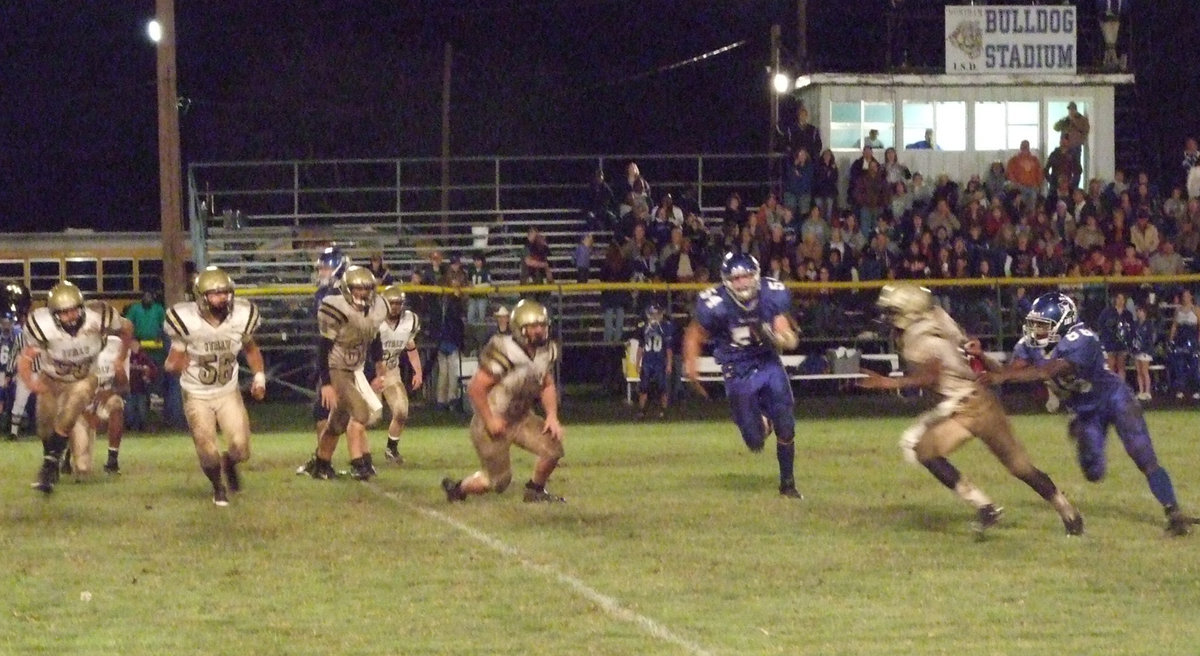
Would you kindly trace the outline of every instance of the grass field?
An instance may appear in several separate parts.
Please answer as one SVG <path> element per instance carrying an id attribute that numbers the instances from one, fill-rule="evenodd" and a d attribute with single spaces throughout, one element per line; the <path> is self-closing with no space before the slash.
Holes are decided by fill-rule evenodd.
<path id="1" fill-rule="evenodd" d="M 1200 537 L 1164 539 L 1160 509 L 1118 443 L 1110 444 L 1111 472 L 1101 485 L 1086 484 L 1070 456 L 1062 416 L 1026 415 L 1015 420 L 1036 461 L 1076 500 L 1087 520 L 1087 536 L 1068 540 L 1055 513 L 973 442 L 954 458 L 961 468 L 1008 509 L 985 541 L 975 541 L 968 527 L 971 512 L 923 471 L 901 463 L 895 439 L 918 409 L 891 397 L 892 417 L 807 419 L 805 406 L 835 416 L 833 400 L 802 402 L 797 473 L 802 503 L 777 497 L 774 451 L 748 454 L 719 407 L 698 408 L 699 421 L 580 423 L 579 417 L 604 415 L 565 408 L 568 456 L 549 487 L 570 500 L 563 506 L 525 506 L 518 490 L 449 506 L 437 484 L 443 475 L 465 476 L 477 465 L 463 429 L 452 420 L 417 416 L 401 448 L 409 461 L 366 484 L 345 480 L 319 482 L 292 474 L 313 447 L 300 405 L 252 407 L 256 433 L 243 491 L 225 510 L 213 506 L 189 441 L 181 436 L 129 437 L 123 450 L 123 476 L 61 485 L 49 499 L 28 488 L 41 452 L 33 441 L 0 444 L 0 546 L 3 556 L 0 654 L 1024 654 L 1182 654 L 1200 651 Z M 1185 507 L 1200 505 L 1200 462 L 1194 411 L 1156 411 L 1147 416 Z M 516 455 L 514 489 L 528 476 L 531 459 Z M 383 434 L 376 430 L 373 445 L 381 453 Z"/>

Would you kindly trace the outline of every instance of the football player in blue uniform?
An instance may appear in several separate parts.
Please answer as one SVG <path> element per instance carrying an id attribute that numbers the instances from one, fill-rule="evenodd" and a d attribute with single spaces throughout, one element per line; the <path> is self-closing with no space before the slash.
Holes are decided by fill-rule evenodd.
<path id="1" fill-rule="evenodd" d="M 345 272 L 350 267 L 350 259 L 336 245 L 324 249 L 317 259 L 317 287 L 313 297 L 313 303 L 311 309 L 311 316 L 315 322 L 318 317 L 318 311 L 325 297 L 339 292 L 339 284 Z M 329 409 L 322 403 L 320 393 L 320 382 L 316 380 L 315 385 L 316 394 L 312 406 L 312 416 L 315 423 L 317 434 L 321 433 L 329 416 Z"/>
<path id="2" fill-rule="evenodd" d="M 673 324 L 664 320 L 663 308 L 655 303 L 651 303 L 646 310 L 646 320 L 639 325 L 638 333 L 640 337 L 637 360 L 639 375 L 639 419 L 644 417 L 650 390 L 654 389 L 659 396 L 660 409 L 658 415 L 659 419 L 663 417 L 668 404 L 668 374 L 673 364 L 674 350 L 672 346 L 674 338 Z"/>
<path id="3" fill-rule="evenodd" d="M 776 435 L 776 451 L 780 476 L 779 489 L 781 496 L 802 499 L 793 481 L 795 421 L 793 413 L 794 399 L 788 377 L 779 354 L 781 350 L 794 349 L 798 344 L 798 336 L 791 318 L 791 294 L 779 280 L 761 277 L 759 264 L 750 254 L 730 253 L 725 256 L 721 268 L 722 284 L 702 292 L 698 297 L 693 321 L 685 331 L 683 346 L 685 376 L 698 385 L 698 361 L 703 343 L 714 341 L 714 357 L 722 369 L 733 418 L 747 447 L 754 452 L 762 451 L 772 424 Z"/>
<path id="4" fill-rule="evenodd" d="M 1188 534 L 1197 520 L 1184 514 L 1180 509 L 1169 473 L 1158 462 L 1140 404 L 1124 380 L 1106 367 L 1105 354 L 1097 334 L 1079 320 L 1074 302 L 1061 292 L 1051 292 L 1038 297 L 1026 317 L 1024 329 L 1026 339 L 1034 346 L 1050 351 L 1045 362 L 1022 368 L 1009 368 L 984 374 L 983 380 L 995 383 L 1007 381 L 1049 381 L 1059 390 L 1062 401 L 1073 414 L 1069 427 L 1070 435 L 1076 443 L 1078 460 L 1085 477 L 1094 483 L 1104 476 L 1107 467 L 1105 448 L 1108 427 L 1113 425 L 1126 451 L 1147 479 L 1151 492 L 1162 505 L 1167 519 L 1166 530 L 1169 535 L 1180 536 Z"/>

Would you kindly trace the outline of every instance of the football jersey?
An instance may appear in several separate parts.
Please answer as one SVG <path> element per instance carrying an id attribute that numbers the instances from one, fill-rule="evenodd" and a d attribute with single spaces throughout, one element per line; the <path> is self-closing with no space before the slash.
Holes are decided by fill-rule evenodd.
<path id="1" fill-rule="evenodd" d="M 180 378 L 181 387 L 192 398 L 209 399 L 238 390 L 237 356 L 245 342 L 250 339 L 259 326 L 260 316 L 257 307 L 248 300 L 234 298 L 228 314 L 224 320 L 215 326 L 202 316 L 196 302 L 180 302 L 167 311 L 164 329 L 171 340 L 173 350 L 185 350 L 190 360 Z"/>
<path id="2" fill-rule="evenodd" d="M 379 333 L 379 328 L 386 320 L 388 313 L 387 303 L 378 295 L 374 296 L 371 305 L 365 312 L 352 306 L 342 294 L 330 294 L 323 299 L 318 314 L 318 326 L 320 335 L 333 341 L 334 345 L 329 354 L 328 369 L 352 371 L 363 369 L 370 345 Z"/>
<path id="3" fill-rule="evenodd" d="M 96 372 L 98 383 L 98 391 L 114 389 L 117 357 L 122 345 L 121 337 L 110 335 L 107 339 L 104 347 L 96 359 Z M 123 366 L 127 377 L 129 373 L 129 364 L 127 357 Z"/>
<path id="4" fill-rule="evenodd" d="M 746 376 L 759 366 L 772 361 L 780 362 L 780 357 L 773 344 L 764 337 L 763 324 L 770 325 L 776 315 L 791 315 L 791 294 L 780 281 L 763 276 L 757 298 L 746 307 L 734 300 L 727 288 L 721 285 L 710 288 L 699 295 L 694 315 L 697 321 L 709 334 L 715 345 L 714 358 L 721 365 L 726 376 Z"/>
<path id="5" fill-rule="evenodd" d="M 1073 365 L 1073 372 L 1055 377 L 1052 381 L 1057 389 L 1061 389 L 1068 407 L 1077 411 L 1093 410 L 1103 406 L 1112 393 L 1126 389 L 1125 381 L 1107 368 L 1105 352 L 1096 333 L 1082 323 L 1077 323 L 1060 339 L 1049 356 L 1050 359 L 1065 359 Z"/>
<path id="6" fill-rule="evenodd" d="M 417 315 L 409 310 L 405 310 L 394 326 L 390 319 L 383 322 L 379 329 L 382 346 L 384 367 L 387 372 L 399 372 L 403 355 L 409 345 L 416 337 L 420 330 L 420 321 Z"/>
<path id="7" fill-rule="evenodd" d="M 639 325 L 639 332 L 641 337 L 642 363 L 643 367 L 665 367 L 667 351 L 673 348 L 673 333 L 672 326 L 669 322 L 663 321 L 661 322 L 645 322 Z"/>
<path id="8" fill-rule="evenodd" d="M 59 327 L 48 307 L 37 308 L 28 315 L 26 328 L 23 334 L 23 343 L 37 349 L 37 371 L 52 380 L 67 383 L 83 380 L 94 373 L 97 357 L 104 348 L 107 336 L 120 330 L 120 318 L 112 307 L 102 302 L 89 302 L 84 305 L 82 326 L 72 335 Z"/>
<path id="9" fill-rule="evenodd" d="M 938 393 L 948 398 L 964 398 L 977 389 L 975 380 L 977 375 L 971 366 L 963 347 L 966 339 L 961 329 L 948 314 L 936 307 L 932 312 L 908 326 L 901 335 L 901 354 L 905 361 L 919 366 L 937 361 L 940 365 L 940 375 L 936 385 Z"/>
<path id="10" fill-rule="evenodd" d="M 489 407 L 508 422 L 513 423 L 525 417 L 540 398 L 545 378 L 551 371 L 559 356 L 559 348 L 553 341 L 536 349 L 532 357 L 509 335 L 496 335 L 484 346 L 479 355 L 479 366 L 498 378 L 499 382 L 490 391 L 488 397 Z"/>
<path id="11" fill-rule="evenodd" d="M 1027 336 L 1024 336 L 1019 339 L 1014 348 L 1011 358 L 1012 361 L 1022 360 L 1034 366 L 1039 365 L 1049 360 L 1048 351 L 1044 348 L 1038 347 L 1032 344 Z"/>

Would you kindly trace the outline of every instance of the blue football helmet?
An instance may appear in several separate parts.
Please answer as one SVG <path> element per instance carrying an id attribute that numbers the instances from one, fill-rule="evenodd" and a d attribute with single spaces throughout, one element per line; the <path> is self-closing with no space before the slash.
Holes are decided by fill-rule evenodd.
<path id="1" fill-rule="evenodd" d="M 1051 292 L 1042 295 L 1035 299 L 1025 319 L 1023 330 L 1025 336 L 1032 345 L 1042 349 L 1058 342 L 1078 320 L 1075 303 L 1066 295 L 1060 292 Z"/>
<path id="2" fill-rule="evenodd" d="M 337 245 L 325 248 L 317 259 L 318 275 L 318 284 L 324 287 L 330 286 L 341 280 L 346 270 L 350 265 L 350 260 Z M 327 269 L 331 272 L 327 275 L 321 275 L 323 269 Z"/>
<path id="3" fill-rule="evenodd" d="M 755 300 L 759 292 L 761 278 L 759 262 L 752 256 L 744 253 L 727 253 L 724 258 L 721 267 L 721 275 L 723 284 L 736 301 L 744 305 Z M 734 280 L 739 278 L 740 284 Z"/>
<path id="4" fill-rule="evenodd" d="M 0 314 L 15 322 L 21 321 L 29 311 L 32 303 L 32 297 L 27 287 L 20 282 L 10 281 L 0 286 Z"/>

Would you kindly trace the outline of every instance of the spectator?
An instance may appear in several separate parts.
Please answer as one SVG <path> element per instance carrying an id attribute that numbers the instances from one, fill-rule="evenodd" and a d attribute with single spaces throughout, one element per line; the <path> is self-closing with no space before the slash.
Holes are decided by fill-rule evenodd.
<path id="1" fill-rule="evenodd" d="M 826 220 L 832 221 L 836 207 L 836 200 L 838 193 L 838 186 L 839 172 L 836 160 L 831 150 L 825 149 L 821 153 L 814 170 L 813 186 L 812 191 L 815 204 L 820 208 Z"/>
<path id="2" fill-rule="evenodd" d="M 1161 242 L 1158 252 L 1154 253 L 1149 259 L 1149 272 L 1153 275 L 1183 275 L 1186 271 L 1182 256 L 1175 252 L 1174 244 L 1171 240 L 1167 239 Z"/>
<path id="3" fill-rule="evenodd" d="M 164 307 L 153 290 L 146 289 L 142 293 L 140 302 L 126 307 L 125 316 L 133 325 L 134 339 L 140 342 L 145 355 L 149 357 L 160 371 L 165 361 L 167 353 L 164 344 L 164 323 L 166 315 Z M 162 387 L 157 378 L 151 381 L 150 392 L 157 395 L 163 395 Z"/>
<path id="4" fill-rule="evenodd" d="M 510 312 L 504 305 L 499 305 L 493 314 L 494 324 L 489 327 L 484 343 L 490 340 L 494 335 L 507 335 L 511 334 L 510 321 Z"/>
<path id="5" fill-rule="evenodd" d="M 377 282 L 382 286 L 388 286 L 395 282 L 394 276 L 384 262 L 383 252 L 374 252 L 369 257 L 368 269 L 374 275 Z"/>
<path id="6" fill-rule="evenodd" d="M 764 235 L 754 235 L 765 239 L 765 232 L 772 224 L 782 224 L 784 213 L 787 211 L 785 207 L 779 204 L 777 195 L 773 192 L 769 192 L 764 202 L 760 205 L 756 214 L 758 219 L 758 224 L 764 232 Z"/>
<path id="7" fill-rule="evenodd" d="M 681 283 L 694 282 L 696 275 L 696 271 L 700 266 L 701 262 L 695 259 L 692 252 L 693 248 L 690 240 L 682 237 L 682 232 L 677 230 L 680 237 L 680 247 L 665 258 L 662 267 L 662 277 L 665 282 L 674 283 Z"/>
<path id="8" fill-rule="evenodd" d="M 1134 318 L 1126 307 L 1126 295 L 1119 291 L 1112 295 L 1111 302 L 1099 315 L 1094 325 L 1105 354 L 1106 363 L 1109 369 L 1124 379 L 1126 375 L 1126 362 L 1133 330 Z"/>
<path id="9" fill-rule="evenodd" d="M 923 139 L 919 141 L 906 145 L 905 148 L 911 150 L 942 150 L 939 146 L 936 145 L 934 135 L 934 130 L 930 128 L 925 130 Z"/>
<path id="10" fill-rule="evenodd" d="M 1127 192 L 1129 188 L 1124 169 L 1118 167 L 1114 172 L 1114 176 L 1113 181 L 1106 186 L 1100 197 L 1104 209 L 1110 211 L 1119 205 L 1121 195 Z"/>
<path id="11" fill-rule="evenodd" d="M 814 174 L 814 167 L 807 150 L 800 148 L 795 151 L 792 159 L 784 170 L 783 187 L 783 203 L 786 208 L 795 217 L 806 216 L 812 203 Z"/>
<path id="12" fill-rule="evenodd" d="M 798 150 L 802 149 L 806 151 L 810 162 L 815 162 L 823 149 L 822 137 L 818 128 L 809 122 L 809 113 L 806 107 L 801 103 L 797 109 L 797 119 L 795 124 L 789 128 L 785 135 L 788 151 L 794 153 Z"/>
<path id="13" fill-rule="evenodd" d="M 1154 322 L 1149 319 L 1146 305 L 1137 305 L 1135 313 L 1135 322 L 1132 330 L 1130 342 L 1130 352 L 1133 357 L 1135 366 L 1138 392 L 1136 397 L 1144 402 L 1152 399 L 1152 390 L 1150 374 L 1150 365 L 1153 360 L 1153 353 L 1157 337 Z"/>
<path id="14" fill-rule="evenodd" d="M 737 192 L 733 190 L 728 197 L 723 212 L 723 221 L 726 228 L 732 225 L 740 228 L 746 225 L 748 218 L 748 212 L 743 205 L 741 195 Z"/>
<path id="15" fill-rule="evenodd" d="M 1200 313 L 1195 304 L 1192 292 L 1186 288 L 1181 291 L 1176 300 L 1177 305 L 1168 336 L 1170 347 L 1167 362 L 1171 380 L 1171 386 L 1175 393 L 1175 399 L 1182 399 L 1186 393 L 1190 392 L 1192 399 L 1200 399 L 1200 369 L 1197 365 L 1198 351 L 1200 344 Z"/>
<path id="16" fill-rule="evenodd" d="M 590 230 L 597 231 L 610 231 L 615 230 L 617 221 L 617 211 L 616 197 L 612 189 L 606 181 L 603 169 L 596 169 L 590 184 L 584 210 L 585 218 Z"/>
<path id="17" fill-rule="evenodd" d="M 1081 154 L 1082 148 L 1086 143 L 1090 132 L 1090 122 L 1086 115 L 1079 113 L 1075 101 L 1070 101 L 1067 106 L 1068 114 L 1054 124 L 1054 130 L 1060 133 L 1060 137 L 1069 151 L 1074 153 L 1077 159 Z"/>
<path id="18" fill-rule="evenodd" d="M 826 222 L 818 208 L 815 207 L 808 212 L 808 216 L 800 226 L 799 234 L 801 241 L 810 234 L 816 237 L 816 240 L 824 246 L 830 241 L 830 225 Z"/>
<path id="19" fill-rule="evenodd" d="M 467 267 L 467 281 L 470 287 L 478 289 L 492 286 L 492 277 L 490 269 L 486 263 L 486 259 L 483 251 L 476 251 L 472 257 L 472 264 Z M 468 324 L 477 325 L 485 323 L 489 304 L 488 296 L 484 294 L 473 294 L 469 297 L 467 318 Z"/>
<path id="20" fill-rule="evenodd" d="M 918 172 L 914 172 L 911 180 L 908 186 L 908 190 L 912 197 L 912 210 L 916 212 L 925 212 L 932 206 L 934 189 L 926 183 L 923 175 Z"/>
<path id="21" fill-rule="evenodd" d="M 549 262 L 550 251 L 543 234 L 535 227 L 529 227 L 526 248 L 526 254 L 523 260 L 521 278 L 522 284 L 540 284 L 553 282 L 553 276 Z"/>
<path id="22" fill-rule="evenodd" d="M 1180 231 L 1175 241 L 1178 245 L 1178 252 L 1182 258 L 1196 258 L 1200 251 L 1200 230 L 1197 229 L 1195 224 L 1189 221 L 1185 221 L 1180 224 Z"/>
<path id="23" fill-rule="evenodd" d="M 1045 180 L 1041 164 L 1037 157 L 1031 152 L 1028 140 L 1023 140 L 1020 145 L 1019 152 L 1008 160 L 1006 168 L 1007 178 L 1016 190 L 1020 199 L 1019 211 L 1032 209 L 1036 204 Z"/>
<path id="24" fill-rule="evenodd" d="M 710 235 L 708 229 L 700 215 L 696 213 L 688 213 L 685 219 L 685 223 L 683 227 L 683 237 L 691 241 L 693 250 L 699 260 L 704 261 L 710 246 Z"/>
<path id="25" fill-rule="evenodd" d="M 1176 184 L 1179 186 L 1189 188 L 1189 198 L 1195 198 L 1198 194 L 1191 194 L 1190 189 L 1189 180 L 1192 175 L 1194 169 L 1200 166 L 1200 147 L 1198 147 L 1197 140 L 1193 137 L 1186 137 L 1185 144 L 1180 169 Z"/>
<path id="26" fill-rule="evenodd" d="M 851 194 L 859 177 L 866 172 L 871 162 L 878 163 L 873 154 L 873 150 L 871 146 L 867 145 L 862 148 L 862 155 L 851 163 L 848 175 L 848 189 Z"/>
<path id="27" fill-rule="evenodd" d="M 1137 211 L 1137 220 L 1130 230 L 1130 241 L 1141 257 L 1148 258 L 1158 249 L 1160 238 L 1158 230 L 1150 221 L 1149 210 L 1140 207 Z"/>
<path id="28" fill-rule="evenodd" d="M 1184 195 L 1184 189 L 1178 186 L 1172 188 L 1170 197 L 1162 202 L 1162 212 L 1164 219 L 1168 221 L 1178 230 L 1187 219 L 1187 200 Z"/>
<path id="29" fill-rule="evenodd" d="M 1124 248 L 1124 252 L 1120 260 L 1122 276 L 1138 276 L 1145 275 L 1147 271 L 1147 263 L 1137 253 L 1135 247 L 1131 244 L 1126 244 Z"/>
<path id="30" fill-rule="evenodd" d="M 898 182 L 904 182 L 911 178 L 911 173 L 907 167 L 899 163 L 897 153 L 895 148 L 889 148 L 885 150 L 884 161 L 882 166 L 885 177 L 890 186 Z"/>
<path id="31" fill-rule="evenodd" d="M 1004 164 L 998 160 L 991 163 L 983 185 L 991 204 L 997 204 L 1004 200 L 1006 188 L 1008 183 Z"/>
<path id="32" fill-rule="evenodd" d="M 615 197 L 623 199 L 628 199 L 631 209 L 640 206 L 645 206 L 648 212 L 649 206 L 651 189 L 650 185 L 642 175 L 638 166 L 635 162 L 629 161 L 626 167 L 626 174 L 614 189 Z"/>
<path id="33" fill-rule="evenodd" d="M 159 368 L 149 355 L 141 347 L 141 342 L 135 340 L 129 344 L 129 391 L 126 397 L 126 407 L 124 416 L 125 426 L 128 430 L 147 431 L 149 426 L 150 394 L 158 375 Z"/>
<path id="34" fill-rule="evenodd" d="M 675 205 L 673 197 L 670 193 L 664 193 L 660 200 L 659 206 L 655 207 L 651 214 L 654 221 L 660 221 L 668 223 L 673 226 L 680 226 L 683 224 L 684 216 L 683 210 Z"/>
<path id="35" fill-rule="evenodd" d="M 870 129 L 866 137 L 862 141 L 861 145 L 865 148 L 870 148 L 879 149 L 884 148 L 884 144 L 879 138 L 879 129 Z"/>
<path id="36" fill-rule="evenodd" d="M 610 290 L 606 289 L 599 294 L 604 321 L 604 330 L 603 337 L 605 342 L 620 342 L 623 337 L 625 312 L 630 300 L 630 292 L 625 290 Z M 600 281 L 607 283 L 625 283 L 631 280 L 633 273 L 629 262 L 624 255 L 622 249 L 611 242 L 606 251 L 605 258 L 600 270 Z"/>
<path id="37" fill-rule="evenodd" d="M 1067 137 L 1060 137 L 1060 144 L 1050 155 L 1047 159 L 1043 173 L 1049 185 L 1050 194 L 1056 198 L 1062 198 L 1061 194 L 1065 187 L 1068 199 L 1071 190 L 1079 186 L 1082 170 L 1078 154 L 1069 147 Z"/>
<path id="38" fill-rule="evenodd" d="M 941 227 L 945 227 L 950 234 L 955 234 L 961 229 L 962 225 L 957 216 L 951 211 L 949 203 L 946 199 L 941 199 L 936 202 L 935 209 L 929 214 L 925 225 L 931 230 L 935 232 Z"/>
<path id="39" fill-rule="evenodd" d="M 890 191 L 877 161 L 872 159 L 867 162 L 867 170 L 855 179 L 854 186 L 851 191 L 854 204 L 857 208 L 861 229 L 866 233 L 873 231 L 877 220 L 889 203 L 890 199 Z"/>
<path id="40" fill-rule="evenodd" d="M 591 251 L 594 241 L 593 236 L 590 232 L 584 234 L 576 245 L 573 254 L 573 261 L 576 272 L 576 282 L 581 283 L 587 283 L 590 279 L 590 273 Z"/>
<path id="41" fill-rule="evenodd" d="M 679 198 L 675 200 L 675 205 L 683 211 L 685 221 L 689 214 L 701 215 L 702 209 L 698 200 L 698 192 L 695 185 L 685 185 L 682 190 Z"/>
<path id="42" fill-rule="evenodd" d="M 452 258 L 450 267 L 443 283 L 452 288 L 451 292 L 441 295 L 439 307 L 431 326 L 431 333 L 436 345 L 435 402 L 440 410 L 453 410 L 453 404 L 461 399 L 461 386 L 459 382 L 461 371 L 461 353 L 465 345 L 465 310 L 463 302 L 462 286 L 465 281 L 465 274 L 459 274 L 453 270 L 456 258 Z"/>
<path id="43" fill-rule="evenodd" d="M 1105 238 L 1103 234 L 1099 229 L 1095 217 L 1088 217 L 1087 221 L 1084 226 L 1077 229 L 1075 235 L 1074 242 L 1077 252 L 1085 253 L 1093 249 L 1102 248 L 1105 243 Z"/>

